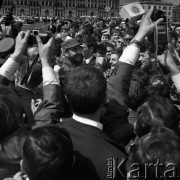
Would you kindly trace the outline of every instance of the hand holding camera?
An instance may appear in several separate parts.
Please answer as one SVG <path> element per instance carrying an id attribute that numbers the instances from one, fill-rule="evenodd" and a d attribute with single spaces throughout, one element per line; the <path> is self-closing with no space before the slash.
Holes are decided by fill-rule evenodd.
<path id="1" fill-rule="evenodd" d="M 24 32 L 25 31 L 21 31 L 18 35 L 16 39 L 15 50 L 13 54 L 13 57 L 16 58 L 21 55 L 24 55 L 26 53 L 28 41 L 30 35 L 30 31 Z"/>
<path id="2" fill-rule="evenodd" d="M 40 33 L 39 30 L 33 30 L 30 34 L 30 36 L 28 41 L 28 45 L 31 46 L 37 45 L 36 35 L 37 36 L 39 36 L 40 37 L 43 44 L 47 43 L 50 38 L 50 34 L 48 33 Z"/>
<path id="3" fill-rule="evenodd" d="M 141 41 L 145 38 L 144 37 L 148 35 L 148 34 L 153 32 L 155 28 L 155 24 L 158 25 L 164 20 L 162 18 L 157 20 L 154 23 L 151 19 L 151 16 L 153 13 L 154 8 L 152 6 L 150 10 L 145 16 L 144 15 L 141 21 L 141 23 L 138 31 L 134 38 L 138 41 L 141 42 L 143 42 Z"/>
<path id="4" fill-rule="evenodd" d="M 52 62 L 51 64 L 51 61 L 54 55 L 55 49 L 55 42 L 54 37 L 51 37 L 46 44 L 43 44 L 42 40 L 41 40 L 40 36 L 36 36 L 37 44 L 38 42 L 39 53 L 42 64 L 43 67 L 50 66 L 51 66 Z"/>

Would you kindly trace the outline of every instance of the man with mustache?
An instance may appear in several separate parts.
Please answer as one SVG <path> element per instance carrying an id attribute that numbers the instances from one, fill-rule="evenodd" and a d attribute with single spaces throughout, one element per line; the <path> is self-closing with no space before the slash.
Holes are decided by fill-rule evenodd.
<path id="1" fill-rule="evenodd" d="M 61 85 L 63 85 L 64 79 L 69 71 L 74 68 L 82 64 L 83 62 L 83 56 L 81 44 L 75 39 L 69 39 L 62 43 L 61 47 L 62 49 L 62 54 L 64 58 L 63 61 L 62 65 L 58 71 L 59 77 L 59 78 Z"/>

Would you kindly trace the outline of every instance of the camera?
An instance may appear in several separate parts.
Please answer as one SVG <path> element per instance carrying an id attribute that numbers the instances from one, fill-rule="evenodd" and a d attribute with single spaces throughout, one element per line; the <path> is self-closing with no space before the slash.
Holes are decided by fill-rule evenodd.
<path id="1" fill-rule="evenodd" d="M 32 31 L 34 36 L 40 35 L 39 34 L 39 30 L 34 30 Z"/>
<path id="2" fill-rule="evenodd" d="M 163 22 L 157 26 L 157 32 L 158 32 L 155 37 L 155 34 L 156 32 L 153 33 L 148 36 L 148 38 L 150 42 L 150 49 L 149 47 L 150 52 L 154 53 L 156 48 L 157 48 L 155 43 L 156 39 L 154 38 L 158 38 L 158 55 L 161 55 L 164 51 L 168 43 L 168 25 L 166 16 L 165 16 L 163 11 L 156 9 L 155 8 L 151 17 L 151 20 L 154 22 L 161 18 L 163 18 Z"/>
<path id="3" fill-rule="evenodd" d="M 48 33 L 40 33 L 39 30 L 33 30 L 30 35 L 28 42 L 29 47 L 30 46 L 37 45 L 37 43 L 36 36 L 39 35 L 39 37 L 40 37 L 43 44 L 47 43 L 50 38 L 50 34 Z"/>

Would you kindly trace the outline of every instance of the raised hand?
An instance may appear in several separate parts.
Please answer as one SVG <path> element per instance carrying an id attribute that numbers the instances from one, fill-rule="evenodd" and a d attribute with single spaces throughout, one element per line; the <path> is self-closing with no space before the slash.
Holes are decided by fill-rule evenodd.
<path id="1" fill-rule="evenodd" d="M 170 45 L 165 52 L 161 55 L 157 56 L 157 58 L 161 65 L 162 65 L 168 68 L 171 73 L 171 75 L 174 75 L 179 73 L 180 72 L 176 64 L 172 55 L 171 49 Z"/>
<path id="2" fill-rule="evenodd" d="M 24 32 L 25 31 L 21 31 L 16 38 L 15 50 L 13 54 L 14 57 L 19 57 L 17 56 L 24 55 L 26 53 L 28 40 L 30 35 L 30 31 Z"/>
<path id="3" fill-rule="evenodd" d="M 36 36 L 37 41 L 39 50 L 39 53 L 42 64 L 43 67 L 47 66 L 51 66 L 53 57 L 54 56 L 55 48 L 55 42 L 54 37 L 51 37 L 47 43 L 45 44 L 43 44 L 39 36 Z"/>
<path id="4" fill-rule="evenodd" d="M 141 23 L 138 31 L 136 35 L 135 34 L 135 39 L 139 41 L 140 43 L 143 40 L 146 35 L 154 31 L 155 27 L 155 24 L 157 24 L 157 25 L 161 23 L 163 20 L 163 18 L 159 19 L 155 22 L 152 22 L 151 17 L 152 14 L 154 9 L 153 6 L 152 6 L 148 13 L 144 16 L 143 17 L 141 21 Z"/>

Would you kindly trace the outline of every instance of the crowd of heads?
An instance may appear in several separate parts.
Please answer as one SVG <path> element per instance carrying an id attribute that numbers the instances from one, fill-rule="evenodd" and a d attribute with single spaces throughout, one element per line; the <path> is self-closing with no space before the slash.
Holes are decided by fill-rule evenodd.
<path id="1" fill-rule="evenodd" d="M 124 49 L 130 44 L 138 29 L 138 25 L 125 23 L 120 19 L 115 18 L 105 19 L 89 19 L 87 22 L 79 18 L 75 21 L 69 20 L 62 20 L 50 21 L 50 26 L 56 26 L 55 39 L 55 52 L 52 67 L 58 66 L 57 75 L 59 82 L 62 86 L 66 96 L 65 99 L 73 113 L 84 116 L 97 113 L 103 107 L 107 104 L 107 84 L 112 76 L 115 75 L 119 65 L 118 61 L 122 54 Z M 178 102 L 179 97 L 174 94 L 168 84 L 172 84 L 172 80 L 162 73 L 157 65 L 154 54 L 149 49 L 151 41 L 146 37 L 142 43 L 143 44 L 130 81 L 130 88 L 128 94 L 129 103 L 127 111 L 136 113 L 136 120 L 133 125 L 136 138 L 135 144 L 130 147 L 129 156 L 126 166 L 127 172 L 132 173 L 132 164 L 136 163 L 141 167 L 140 178 L 144 172 L 143 168 L 145 164 L 155 164 L 159 161 L 165 163 L 163 168 L 161 169 L 160 174 L 165 173 L 168 163 L 174 163 L 180 174 L 180 162 L 179 155 L 180 151 L 179 126 L 179 106 L 173 102 L 175 97 Z M 69 173 L 73 166 L 73 146 L 71 138 L 69 134 L 65 129 L 54 126 L 43 126 L 32 130 L 25 139 L 23 149 L 22 171 L 26 173 L 30 180 L 68 179 Z M 18 98 L 12 92 L 6 93 L 2 91 L 0 97 L 0 117 L 1 121 L 0 132 L 0 141 L 17 129 L 21 127 L 24 115 L 23 108 L 19 101 L 13 98 Z M 12 86 L 23 85 L 22 80 L 28 69 L 32 64 L 37 51 L 36 47 L 29 47 L 29 55 L 27 55 L 27 61 L 21 62 L 18 70 L 12 82 Z M 42 66 L 40 60 L 38 60 L 35 67 L 32 72 L 30 78 L 26 84 L 27 87 L 34 91 L 38 88 L 42 89 Z M 176 33 L 176 29 L 169 28 L 169 34 L 173 45 L 180 56 L 180 34 Z M 15 23 L 11 25 L 11 33 L 3 34 L 0 42 L 7 37 L 15 38 L 22 27 Z M 7 59 L 10 54 L 14 49 L 11 52 L 7 51 L 0 54 L 0 58 Z M 155 168 L 149 170 L 149 179 L 155 179 Z M 136 179 L 140 179 L 135 173 L 131 177 L 136 175 Z M 126 148 L 129 149 L 129 143 Z"/>

